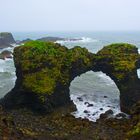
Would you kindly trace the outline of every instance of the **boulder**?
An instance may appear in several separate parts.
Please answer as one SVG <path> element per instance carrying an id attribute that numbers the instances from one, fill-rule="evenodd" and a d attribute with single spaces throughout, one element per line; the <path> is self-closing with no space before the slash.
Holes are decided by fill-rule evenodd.
<path id="1" fill-rule="evenodd" d="M 111 110 L 107 110 L 104 114 L 103 112 L 100 116 L 100 119 L 106 119 L 111 116 L 113 115 L 113 111 L 110 109 Z"/>
<path id="2" fill-rule="evenodd" d="M 0 59 L 4 59 L 5 60 L 7 58 L 12 58 L 12 52 L 7 50 L 4 50 L 4 51 L 0 53 Z"/>

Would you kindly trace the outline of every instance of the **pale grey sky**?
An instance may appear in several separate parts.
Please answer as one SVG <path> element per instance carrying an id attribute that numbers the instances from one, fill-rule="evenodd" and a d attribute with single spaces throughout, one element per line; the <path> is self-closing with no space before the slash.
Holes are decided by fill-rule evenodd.
<path id="1" fill-rule="evenodd" d="M 0 31 L 85 31 L 106 30 L 140 30 L 140 0 L 0 0 Z"/>

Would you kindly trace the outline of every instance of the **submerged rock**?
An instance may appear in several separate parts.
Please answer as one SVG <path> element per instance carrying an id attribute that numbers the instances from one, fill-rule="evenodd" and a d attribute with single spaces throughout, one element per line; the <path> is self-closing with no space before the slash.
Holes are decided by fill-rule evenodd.
<path id="1" fill-rule="evenodd" d="M 80 97 L 77 97 L 78 100 L 82 102 L 84 100 Z"/>
<path id="2" fill-rule="evenodd" d="M 115 117 L 118 118 L 127 118 L 126 114 L 122 113 L 118 113 Z"/>
<path id="3" fill-rule="evenodd" d="M 93 107 L 95 105 L 91 104 L 88 104 L 87 107 Z"/>
<path id="4" fill-rule="evenodd" d="M 106 96 L 104 96 L 104 98 L 109 98 Z"/>

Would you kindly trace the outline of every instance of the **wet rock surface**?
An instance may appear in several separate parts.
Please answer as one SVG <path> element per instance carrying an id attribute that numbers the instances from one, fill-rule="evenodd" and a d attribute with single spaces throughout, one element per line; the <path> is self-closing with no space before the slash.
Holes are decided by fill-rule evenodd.
<path id="1" fill-rule="evenodd" d="M 127 137 L 127 133 L 126 132 L 130 130 L 130 127 L 127 127 L 130 125 L 130 121 L 126 119 L 121 120 L 113 119 L 108 119 L 104 120 L 104 119 L 100 120 L 96 123 L 91 122 L 85 119 L 77 119 L 73 117 L 75 116 L 70 115 L 70 112 L 73 111 L 73 107 L 67 106 L 64 107 L 58 108 L 52 113 L 45 115 L 44 113 L 43 115 L 34 113 L 31 111 L 27 109 L 22 108 L 22 109 L 11 110 L 9 111 L 5 111 L 5 114 L 1 114 L 0 120 L 2 121 L 1 125 L 0 126 L 0 135 L 1 137 L 10 140 L 8 139 L 20 140 L 24 139 L 31 140 L 35 139 L 40 140 L 47 140 L 45 139 L 52 140 L 65 140 L 63 139 L 72 140 L 76 140 L 74 139 L 83 140 L 92 140 L 96 139 L 109 140 L 111 136 L 111 140 L 123 140 Z M 4 120 L 3 122 L 3 118 L 4 116 Z"/>

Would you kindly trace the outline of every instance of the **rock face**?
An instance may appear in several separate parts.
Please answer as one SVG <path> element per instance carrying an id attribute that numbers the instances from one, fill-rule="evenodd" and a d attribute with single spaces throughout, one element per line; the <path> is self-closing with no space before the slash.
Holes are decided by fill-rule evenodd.
<path id="1" fill-rule="evenodd" d="M 0 48 L 12 47 L 11 46 L 10 44 L 16 43 L 11 33 L 6 32 L 2 32 L 1 34 L 0 32 Z"/>
<path id="2" fill-rule="evenodd" d="M 89 53 L 86 48 L 82 48 L 78 46 L 71 49 L 68 49 L 64 46 L 50 42 L 31 41 L 26 43 L 22 46 L 14 48 L 14 63 L 15 61 L 17 79 L 16 84 L 13 90 L 6 95 L 0 102 L 7 108 L 27 106 L 34 110 L 44 111 L 51 112 L 54 108 L 65 105 L 71 103 L 70 98 L 69 91 L 69 87 L 72 80 L 76 77 L 90 70 L 97 71 L 101 71 L 107 74 L 115 82 L 117 86 L 120 91 L 121 109 L 123 111 L 129 113 L 130 109 L 140 98 L 140 91 L 139 80 L 136 71 L 139 66 L 139 57 L 137 49 L 135 46 L 128 44 L 113 44 L 105 47 L 96 54 Z"/>

